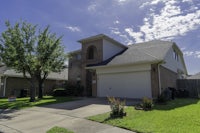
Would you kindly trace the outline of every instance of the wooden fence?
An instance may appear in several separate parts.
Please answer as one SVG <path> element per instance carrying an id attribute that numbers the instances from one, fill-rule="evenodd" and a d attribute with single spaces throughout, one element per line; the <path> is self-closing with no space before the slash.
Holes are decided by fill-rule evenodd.
<path id="1" fill-rule="evenodd" d="M 189 91 L 189 96 L 192 97 L 196 97 L 200 98 L 200 79 L 178 79 L 177 82 L 177 89 L 184 89 L 188 91 Z"/>

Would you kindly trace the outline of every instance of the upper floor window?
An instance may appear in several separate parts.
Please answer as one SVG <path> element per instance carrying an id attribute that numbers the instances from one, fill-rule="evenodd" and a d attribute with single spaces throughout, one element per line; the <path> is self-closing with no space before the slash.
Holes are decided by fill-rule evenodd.
<path id="1" fill-rule="evenodd" d="M 87 51 L 87 59 L 93 59 L 97 56 L 94 55 L 98 54 L 95 52 L 97 52 L 96 47 L 92 46 L 90 46 Z"/>
<path id="2" fill-rule="evenodd" d="M 173 56 L 176 61 L 180 60 L 179 59 L 178 54 L 175 50 L 173 52 Z"/>

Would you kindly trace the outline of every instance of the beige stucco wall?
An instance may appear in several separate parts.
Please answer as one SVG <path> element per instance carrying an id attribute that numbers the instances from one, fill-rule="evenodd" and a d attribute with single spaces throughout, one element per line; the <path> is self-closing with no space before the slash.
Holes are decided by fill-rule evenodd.
<path id="1" fill-rule="evenodd" d="M 151 65 L 149 64 L 132 64 L 134 65 L 130 64 L 131 65 L 126 64 L 128 65 L 111 66 L 103 67 L 96 68 L 96 70 L 97 74 L 101 74 L 112 73 L 127 72 L 131 72 L 142 71 L 150 71 L 151 69 Z"/>
<path id="2" fill-rule="evenodd" d="M 107 60 L 108 59 L 114 55 L 115 55 L 120 52 L 124 50 L 126 48 L 122 47 L 121 47 L 112 43 L 113 42 L 106 41 L 108 40 L 103 39 L 103 60 Z"/>
<path id="3" fill-rule="evenodd" d="M 167 53 L 165 59 L 164 57 L 165 62 L 166 63 L 162 64 L 162 66 L 176 73 L 177 73 L 178 70 L 181 71 L 185 74 L 187 73 L 185 69 L 184 64 L 183 54 L 174 46 L 175 47 L 171 47 Z M 178 60 L 177 61 L 174 57 L 174 50 L 177 52 L 178 56 Z"/>

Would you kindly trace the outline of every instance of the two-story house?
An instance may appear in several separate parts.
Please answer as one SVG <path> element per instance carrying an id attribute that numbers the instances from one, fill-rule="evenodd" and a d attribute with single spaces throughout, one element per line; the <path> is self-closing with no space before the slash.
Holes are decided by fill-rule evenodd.
<path id="1" fill-rule="evenodd" d="M 174 42 L 156 40 L 142 43 L 134 44 L 130 46 L 126 46 L 115 40 L 103 34 L 99 34 L 91 37 L 79 40 L 82 46 L 80 50 L 71 52 L 71 57 L 69 60 L 69 67 L 68 78 L 69 82 L 76 84 L 77 83 L 81 83 L 84 87 L 84 94 L 88 96 L 101 97 L 113 96 L 117 97 L 136 98 L 148 97 L 152 98 L 156 98 L 162 91 L 164 89 L 168 87 L 176 87 L 176 79 L 180 78 L 184 78 L 187 74 L 186 66 L 185 65 L 182 52 Z"/>

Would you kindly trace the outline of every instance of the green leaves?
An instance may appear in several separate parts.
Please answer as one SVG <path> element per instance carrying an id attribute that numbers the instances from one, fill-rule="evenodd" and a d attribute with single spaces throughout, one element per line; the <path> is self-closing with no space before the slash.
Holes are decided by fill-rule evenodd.
<path id="1" fill-rule="evenodd" d="M 64 64 L 65 59 L 64 48 L 60 45 L 61 43 L 61 37 L 56 37 L 56 34 L 53 34 L 49 32 L 49 26 L 48 26 L 43 30 L 36 31 L 37 26 L 26 22 L 17 23 L 13 26 L 11 26 L 10 22 L 6 21 L 7 30 L 2 33 L 1 41 L 0 42 L 1 56 L 3 61 L 7 66 L 15 69 L 19 72 L 21 72 L 25 69 L 28 73 L 35 71 L 47 72 L 48 73 L 52 71 L 56 72 L 61 70 Z"/>
<path id="2" fill-rule="evenodd" d="M 7 66 L 16 70 L 18 72 L 22 72 L 25 77 L 27 73 L 32 77 L 36 77 L 38 81 L 45 80 L 49 73 L 52 72 L 58 72 L 62 70 L 63 68 L 64 63 L 66 59 L 66 56 L 64 52 L 64 48 L 61 44 L 61 37 L 57 37 L 55 33 L 50 33 L 48 25 L 43 31 L 42 29 L 38 30 L 37 29 L 37 25 L 33 25 L 25 21 L 17 23 L 15 23 L 13 27 L 8 20 L 7 22 L 6 20 L 5 24 L 7 28 L 2 34 L 0 38 L 0 56 L 2 60 Z"/>
<path id="3" fill-rule="evenodd" d="M 23 72 L 24 69 L 28 71 L 28 67 L 30 72 L 31 71 L 33 60 L 34 46 L 37 40 L 36 37 L 36 26 L 32 26 L 31 24 L 25 22 L 19 23 L 17 23 L 13 26 L 12 27 L 9 21 L 6 21 L 7 30 L 2 33 L 1 42 L 1 57 L 3 61 L 7 66 L 12 68 L 19 72 Z"/>
<path id="4" fill-rule="evenodd" d="M 54 71 L 55 72 L 60 71 L 60 70 L 64 64 L 65 59 L 66 57 L 64 55 L 64 48 L 60 45 L 61 41 L 61 37 L 57 38 L 56 35 L 57 34 L 51 34 L 49 31 L 49 26 L 48 26 L 42 31 L 41 31 L 38 37 L 37 57 L 39 62 L 38 63 L 39 66 L 41 66 L 40 69 L 46 72 Z M 44 65 L 41 65 L 42 64 Z"/>

